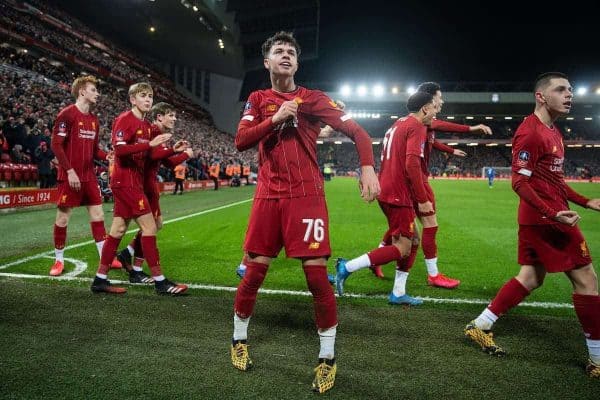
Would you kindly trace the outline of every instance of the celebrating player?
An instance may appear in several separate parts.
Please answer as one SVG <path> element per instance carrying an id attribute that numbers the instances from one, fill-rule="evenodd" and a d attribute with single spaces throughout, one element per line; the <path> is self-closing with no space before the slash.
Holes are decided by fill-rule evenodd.
<path id="1" fill-rule="evenodd" d="M 237 150 L 242 151 L 259 145 L 259 177 L 244 244 L 247 268 L 236 294 L 234 308 L 234 327 L 231 357 L 233 365 L 240 370 L 246 370 L 252 365 L 246 343 L 249 320 L 254 308 L 257 294 L 273 258 L 285 247 L 287 256 L 301 260 L 308 286 L 312 294 L 320 344 L 319 360 L 312 389 L 321 393 L 333 388 L 337 368 L 334 351 L 337 322 L 337 314 L 335 297 L 327 279 L 326 260 L 330 254 L 328 214 L 326 206 L 322 179 L 316 157 L 316 141 L 322 122 L 354 139 L 362 165 L 361 194 L 366 201 L 373 201 L 380 191 L 374 170 L 371 140 L 367 133 L 322 92 L 297 86 L 293 79 L 298 67 L 299 46 L 291 33 L 280 32 L 266 40 L 263 46 L 264 66 L 269 71 L 272 88 L 251 93 L 239 125 L 236 140 Z"/>
<path id="2" fill-rule="evenodd" d="M 564 272 L 573 285 L 574 291 L 572 297 L 575 311 L 583 329 L 589 352 L 589 362 L 586 369 L 589 376 L 600 379 L 600 301 L 597 278 L 585 239 L 576 225 L 580 217 L 577 212 L 569 209 L 568 201 L 600 212 L 600 199 L 589 199 L 575 192 L 564 182 L 564 149 L 562 135 L 555 123 L 556 119 L 570 112 L 573 97 L 572 88 L 566 75 L 556 72 L 551 72 L 540 75 L 535 83 L 535 111 L 521 123 L 512 140 L 513 157 L 512 162 L 512 187 L 520 198 L 518 216 L 519 229 L 518 236 L 518 261 L 520 265 L 520 272 L 502 287 L 490 304 L 478 317 L 466 326 L 464 334 L 488 353 L 494 355 L 502 355 L 506 352 L 494 342 L 490 330 L 499 317 L 517 305 L 535 289 L 541 286 L 547 273 Z"/>

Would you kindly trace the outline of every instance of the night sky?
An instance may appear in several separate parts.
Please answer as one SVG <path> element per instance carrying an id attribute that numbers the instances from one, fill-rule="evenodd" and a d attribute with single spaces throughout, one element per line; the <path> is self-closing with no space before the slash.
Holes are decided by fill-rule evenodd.
<path id="1" fill-rule="evenodd" d="M 523 11 L 520 6 L 502 1 L 482 1 L 468 6 L 449 1 L 442 3 L 423 1 L 348 1 L 344 2 L 321 0 L 320 48 L 318 61 L 303 64 L 301 74 L 304 79 L 349 81 L 355 82 L 359 79 L 403 82 L 432 80 L 445 82 L 502 81 L 530 82 L 541 72 L 557 70 L 567 73 L 573 81 L 600 82 L 600 34 L 596 12 L 570 2 L 564 7 L 547 7 L 535 12 Z M 531 2 L 530 8 L 543 3 Z"/>

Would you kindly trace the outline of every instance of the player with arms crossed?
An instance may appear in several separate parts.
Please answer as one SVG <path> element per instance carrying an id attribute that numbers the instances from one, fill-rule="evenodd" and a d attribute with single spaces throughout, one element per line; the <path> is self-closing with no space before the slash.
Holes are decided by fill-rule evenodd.
<path id="1" fill-rule="evenodd" d="M 585 335 L 589 352 L 588 375 L 600 379 L 600 301 L 597 278 L 586 242 L 580 230 L 576 225 L 580 217 L 576 211 L 569 210 L 568 201 L 600 212 L 600 199 L 589 199 L 575 192 L 564 182 L 564 149 L 562 135 L 555 123 L 557 118 L 570 112 L 573 97 L 572 88 L 566 75 L 556 72 L 551 72 L 540 75 L 535 83 L 535 110 L 519 126 L 512 140 L 513 155 L 512 166 L 512 186 L 520 199 L 518 215 L 519 230 L 518 235 L 518 261 L 520 265 L 520 272 L 502 287 L 490 304 L 478 317 L 467 325 L 464 331 L 465 336 L 480 346 L 486 352 L 493 355 L 502 355 L 506 352 L 495 343 L 490 330 L 499 317 L 520 303 L 535 289 L 541 286 L 547 273 L 564 272 L 573 285 L 574 291 L 572 297 L 575 310 Z"/>
<path id="2" fill-rule="evenodd" d="M 155 219 L 157 231 L 162 228 L 163 222 L 159 201 L 160 195 L 156 178 L 161 162 L 171 168 L 193 156 L 193 151 L 186 140 L 179 140 L 173 147 L 169 147 L 164 143 L 153 148 L 144 166 L 144 192 L 149 202 L 152 214 Z M 129 245 L 117 254 L 117 259 L 121 262 L 129 277 L 130 283 L 153 283 L 153 279 L 143 272 L 142 265 L 144 261 L 143 250 L 141 244 L 142 230 L 139 230 Z M 152 124 L 151 139 L 163 133 L 173 133 L 176 120 L 176 109 L 168 103 L 160 102 L 153 106 L 149 114 Z M 131 259 L 135 254 L 135 260 Z"/>
<path id="3" fill-rule="evenodd" d="M 58 192 L 57 213 L 54 227 L 55 261 L 49 273 L 52 277 L 60 275 L 64 269 L 64 249 L 66 242 L 67 226 L 74 207 L 85 205 L 89 213 L 92 235 L 96 243 L 98 253 L 101 254 L 106 235 L 100 191 L 94 169 L 94 160 L 106 160 L 107 154 L 99 148 L 99 122 L 97 116 L 89 111 L 95 105 L 99 96 L 97 88 L 97 80 L 94 76 L 88 75 L 75 78 L 70 91 L 76 100 L 75 104 L 70 105 L 61 110 L 57 116 L 53 129 L 51 147 L 58 161 Z M 119 262 L 113 259 L 111 263 L 115 267 L 121 267 Z"/>
<path id="4" fill-rule="evenodd" d="M 321 91 L 307 89 L 296 85 L 294 77 L 298 67 L 299 46 L 291 33 L 279 32 L 265 41 L 262 48 L 265 69 L 269 70 L 272 88 L 251 93 L 242 116 L 235 141 L 238 150 L 243 151 L 259 145 L 259 177 L 248 225 L 244 247 L 247 269 L 236 292 L 234 308 L 234 327 L 231 355 L 233 366 L 244 371 L 252 366 L 247 347 L 248 324 L 255 305 L 258 289 L 262 284 L 272 259 L 285 247 L 287 257 L 301 260 L 308 287 L 312 294 L 320 344 L 319 360 L 312 388 L 321 394 L 333 387 L 337 368 L 334 351 L 337 322 L 336 300 L 327 278 L 326 261 L 330 254 L 328 215 L 324 194 L 323 181 L 316 158 L 316 140 L 323 122 L 355 140 L 362 166 L 361 195 L 366 201 L 373 201 L 380 191 L 374 170 L 371 140 L 368 134 Z"/>
<path id="5" fill-rule="evenodd" d="M 128 92 L 132 109 L 119 115 L 114 122 L 112 132 L 112 140 L 115 151 L 115 163 L 111 178 L 111 187 L 114 198 L 114 215 L 110 231 L 103 249 L 98 270 L 91 287 L 92 292 L 103 292 L 117 294 L 126 292 L 125 288 L 111 286 L 107 278 L 109 266 L 108 261 L 114 257 L 121 239 L 125 233 L 129 222 L 134 219 L 142 231 L 141 244 L 145 258 L 151 270 L 157 293 L 177 295 L 184 293 L 187 289 L 187 285 L 179 285 L 166 279 L 162 273 L 156 241 L 156 223 L 147 197 L 144 191 L 144 168 L 149 150 L 170 140 L 171 134 L 161 134 L 152 138 L 152 127 L 144 118 L 151 108 L 153 101 L 153 91 L 150 84 L 142 82 L 131 86 Z"/>

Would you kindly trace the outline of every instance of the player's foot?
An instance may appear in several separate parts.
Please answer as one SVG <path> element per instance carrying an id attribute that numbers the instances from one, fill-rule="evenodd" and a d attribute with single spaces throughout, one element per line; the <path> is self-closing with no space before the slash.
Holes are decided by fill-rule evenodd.
<path id="1" fill-rule="evenodd" d="M 169 279 L 163 279 L 165 280 L 155 282 L 155 289 L 158 294 L 169 294 L 175 296 L 181 295 L 187 291 L 188 286 L 184 284 L 177 284 L 168 280 Z"/>
<path id="2" fill-rule="evenodd" d="M 314 392 L 323 393 L 333 388 L 335 381 L 336 374 L 337 370 L 335 359 L 327 359 L 319 358 L 319 362 L 318 366 L 314 369 L 315 373 L 315 377 L 312 383 L 312 389 Z"/>
<path id="3" fill-rule="evenodd" d="M 149 284 L 154 283 L 154 279 L 142 271 L 131 270 L 129 273 L 129 279 L 130 283 L 135 284 Z"/>
<path id="4" fill-rule="evenodd" d="M 244 278 L 246 272 L 246 268 L 243 269 L 238 266 L 236 270 L 236 273 L 239 278 L 242 279 Z"/>
<path id="5" fill-rule="evenodd" d="M 91 292 L 98 293 L 121 294 L 126 293 L 127 289 L 122 287 L 117 287 L 113 286 L 107 279 L 102 279 L 96 276 L 92 284 L 91 288 Z"/>
<path id="6" fill-rule="evenodd" d="M 132 270 L 132 258 L 131 254 L 127 248 L 125 248 L 117 253 L 116 259 L 121 262 L 121 267 L 128 271 Z"/>
<path id="7" fill-rule="evenodd" d="M 336 283 L 336 276 L 333 274 L 329 274 L 327 275 L 328 277 L 328 281 L 331 285 L 335 285 Z"/>
<path id="8" fill-rule="evenodd" d="M 113 269 L 119 269 L 123 267 L 122 263 L 119 261 L 117 257 L 115 257 L 112 262 L 110 266 Z"/>
<path id="9" fill-rule="evenodd" d="M 459 286 L 461 280 L 450 278 L 441 273 L 434 276 L 428 275 L 427 281 L 428 285 L 436 287 L 449 289 L 453 289 Z"/>
<path id="10" fill-rule="evenodd" d="M 252 367 L 253 363 L 249 356 L 248 347 L 245 340 L 233 340 L 231 347 L 231 360 L 234 367 L 242 371 L 246 371 Z"/>
<path id="11" fill-rule="evenodd" d="M 594 378 L 600 378 L 600 364 L 597 364 L 589 360 L 587 365 L 586 368 L 586 372 L 589 377 Z"/>
<path id="12" fill-rule="evenodd" d="M 411 296 L 407 294 L 405 294 L 401 296 L 395 296 L 392 292 L 388 297 L 388 303 L 392 305 L 401 305 L 418 306 L 423 304 L 422 300 Z"/>
<path id="13" fill-rule="evenodd" d="M 349 277 L 351 273 L 346 269 L 346 262 L 348 261 L 342 258 L 338 258 L 336 262 L 336 266 L 335 267 L 336 271 L 335 282 L 337 291 L 340 296 L 343 296 L 344 292 L 344 286 L 345 280 Z"/>
<path id="14" fill-rule="evenodd" d="M 382 279 L 384 278 L 384 274 L 382 270 L 382 266 L 378 265 L 379 266 L 372 266 L 368 268 L 371 270 L 371 271 L 377 278 Z"/>
<path id="15" fill-rule="evenodd" d="M 49 272 L 49 275 L 52 276 L 57 276 L 61 275 L 64 269 L 64 263 L 60 261 L 56 260 L 54 264 L 52 266 Z"/>
<path id="16" fill-rule="evenodd" d="M 467 324 L 464 330 L 464 335 L 472 341 L 479 345 L 483 351 L 491 355 L 499 356 L 503 356 L 506 354 L 505 350 L 496 344 L 493 339 L 493 335 L 491 331 L 485 331 L 481 329 L 476 326 L 475 321 L 472 321 L 468 324 Z"/>

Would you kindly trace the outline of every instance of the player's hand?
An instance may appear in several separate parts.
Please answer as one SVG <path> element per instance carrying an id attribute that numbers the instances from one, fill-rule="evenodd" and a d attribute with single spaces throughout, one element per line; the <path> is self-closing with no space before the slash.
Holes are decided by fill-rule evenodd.
<path id="1" fill-rule="evenodd" d="M 193 154 L 193 149 L 190 147 L 186 148 L 183 152 L 184 152 L 189 156 L 187 157 L 192 158 L 194 153 Z"/>
<path id="2" fill-rule="evenodd" d="M 71 169 L 67 171 L 69 185 L 73 190 L 78 191 L 81 189 L 81 183 L 79 178 L 77 174 L 74 170 L 75 169 Z"/>
<path id="3" fill-rule="evenodd" d="M 571 226 L 575 226 L 580 219 L 580 218 L 579 214 L 575 211 L 571 210 L 566 210 L 562 211 L 559 211 L 554 218 L 557 221 L 563 224 Z"/>
<path id="4" fill-rule="evenodd" d="M 177 152 L 181 152 L 185 150 L 188 146 L 189 148 L 189 142 L 188 142 L 185 140 L 178 140 L 173 146 L 173 151 Z"/>
<path id="5" fill-rule="evenodd" d="M 114 162 L 115 154 L 113 150 L 112 150 L 108 152 L 106 158 L 109 163 L 113 163 Z"/>
<path id="6" fill-rule="evenodd" d="M 598 199 L 591 199 L 587 202 L 586 207 L 593 210 L 600 211 L 600 198 L 596 198 Z"/>
<path id="7" fill-rule="evenodd" d="M 469 129 L 470 132 L 479 133 L 485 135 L 492 135 L 492 131 L 490 127 L 486 125 L 482 124 L 477 124 L 479 125 L 470 126 Z"/>
<path id="8" fill-rule="evenodd" d="M 373 166 L 362 166 L 361 171 L 360 184 L 361 196 L 365 201 L 370 202 L 376 199 L 380 192 L 380 187 L 379 182 L 374 170 Z"/>
<path id="9" fill-rule="evenodd" d="M 428 201 L 427 201 L 423 203 L 418 203 L 418 208 L 420 213 L 423 214 L 427 215 L 435 213 L 434 212 L 434 210 L 432 202 Z"/>
<path id="10" fill-rule="evenodd" d="M 455 149 L 453 153 L 453 155 L 461 157 L 466 157 L 467 155 L 467 153 L 466 152 L 459 149 Z"/>
<path id="11" fill-rule="evenodd" d="M 156 147 L 168 141 L 172 136 L 172 134 L 161 134 L 159 135 L 158 135 L 153 139 L 149 142 L 150 147 Z"/>
<path id="12" fill-rule="evenodd" d="M 294 101 L 287 101 L 283 102 L 277 112 L 273 115 L 272 120 L 272 125 L 278 125 L 283 122 L 291 118 L 297 118 L 298 104 Z"/>

